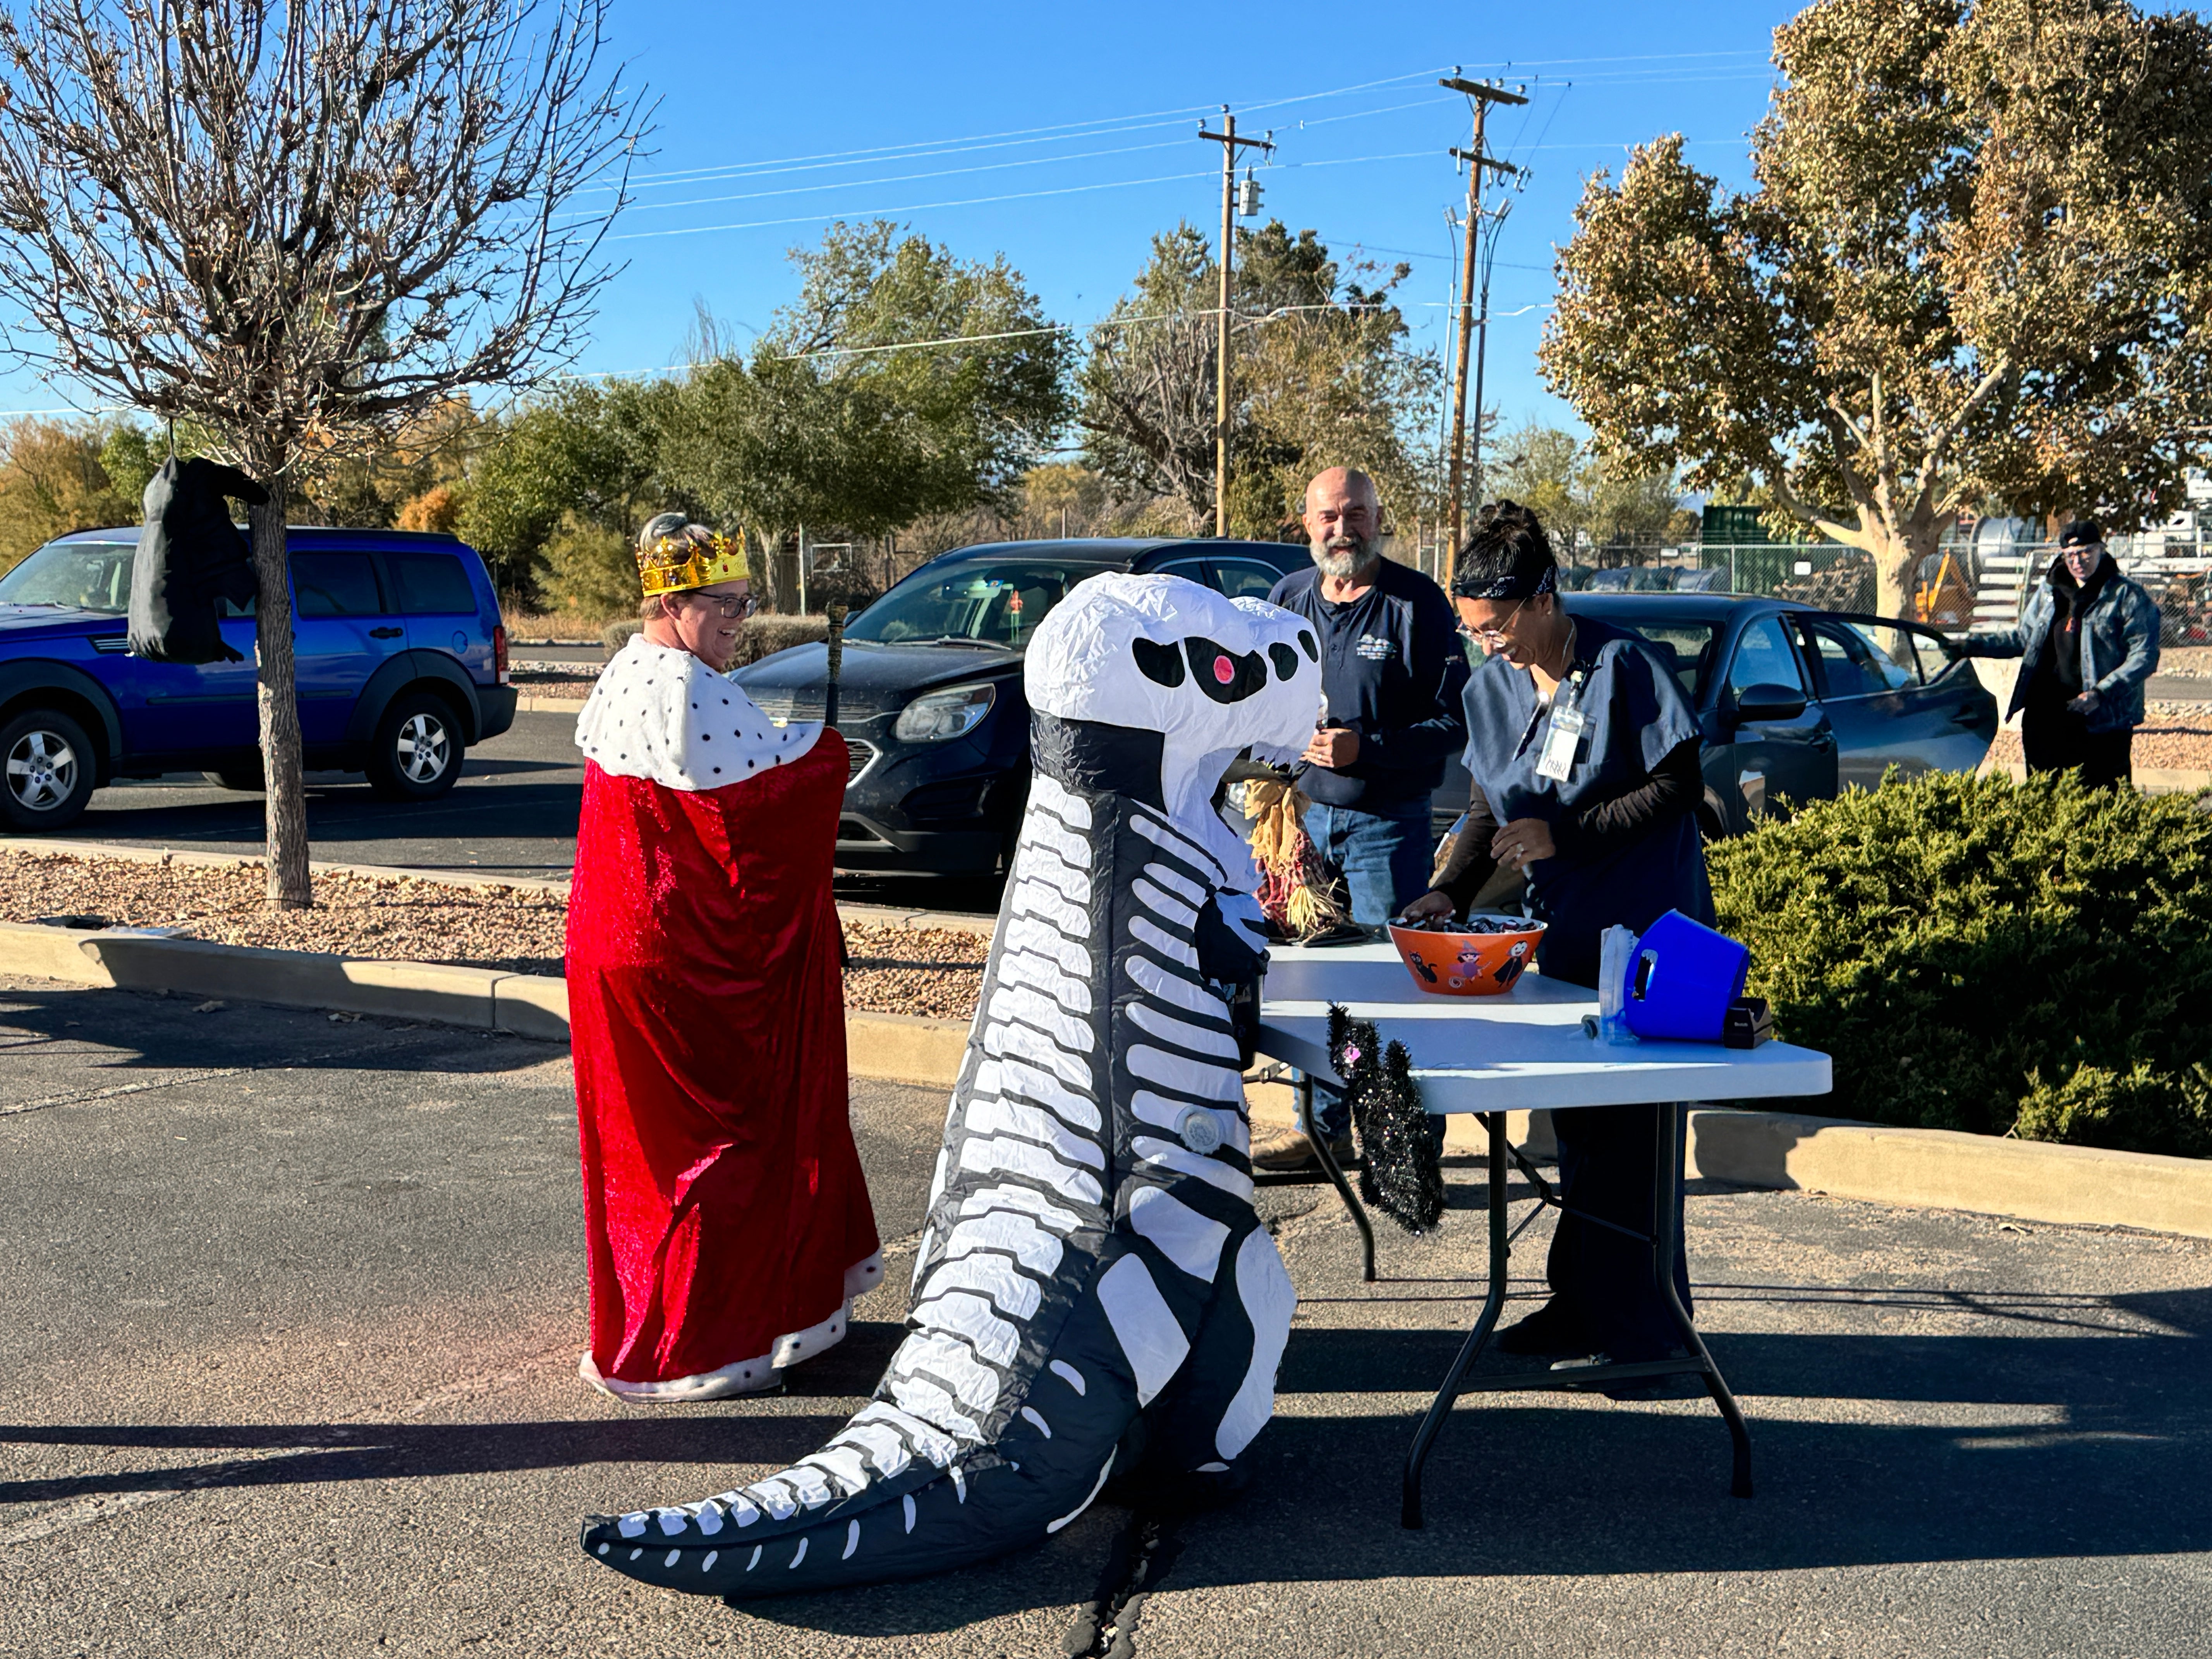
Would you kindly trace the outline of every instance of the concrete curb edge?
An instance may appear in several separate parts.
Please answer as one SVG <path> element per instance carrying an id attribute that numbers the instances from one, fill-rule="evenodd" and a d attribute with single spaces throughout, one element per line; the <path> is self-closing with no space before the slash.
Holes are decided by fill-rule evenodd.
<path id="1" fill-rule="evenodd" d="M 1860 1123 L 1784 1112 L 1704 1109 L 1691 1112 L 1686 1169 L 1696 1176 L 1751 1188 L 1809 1191 L 1898 1206 L 1961 1210 L 2057 1224 L 2121 1226 L 2212 1239 L 2212 1161 Z M 568 1040 L 568 1013 L 566 982 L 550 976 L 234 946 L 118 930 L 78 933 L 36 924 L 0 923 L 0 971 L 88 988 L 106 987 L 440 1023 L 551 1042 Z M 965 1054 L 967 1023 L 855 1012 L 845 1018 L 850 1075 L 950 1090 Z"/>

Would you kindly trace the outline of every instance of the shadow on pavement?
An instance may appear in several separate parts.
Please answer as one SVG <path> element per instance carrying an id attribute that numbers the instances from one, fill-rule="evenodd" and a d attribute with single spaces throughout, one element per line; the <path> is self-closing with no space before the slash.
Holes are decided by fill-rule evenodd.
<path id="1" fill-rule="evenodd" d="M 1727 1436 L 1704 1402 L 1604 1409 L 1484 1400 L 1462 1405 L 1427 1471 L 1428 1528 L 1410 1534 L 1398 1526 L 1399 1474 L 1414 1419 L 1410 1413 L 1279 1417 L 1252 1449 L 1253 1482 L 1240 1503 L 1179 1522 L 1182 1549 L 1166 1589 L 1363 1578 L 1741 1571 L 2057 1556 L 2163 1554 L 2212 1549 L 2212 1440 L 2198 1407 L 2212 1291 L 2112 1297 L 2103 1305 L 2178 1334 L 1936 1337 L 1739 1334 L 1716 1337 L 1717 1355 L 1743 1395 L 1832 1404 L 1764 1414 L 1753 1425 L 1760 1496 L 1747 1503 L 1727 1497 Z M 276 1486 L 625 1462 L 700 1467 L 702 1497 L 734 1466 L 775 1467 L 818 1448 L 873 1380 L 901 1328 L 857 1324 L 845 1349 L 793 1374 L 794 1392 L 836 1404 L 827 1411 L 773 1416 L 742 1403 L 601 1419 L 517 1424 L 0 1427 L 0 1443 L 250 1454 L 173 1467 L 0 1483 L 0 1504 L 153 1489 Z M 764 1621 L 847 1634 L 936 1632 L 1086 1595 L 1118 1513 L 1102 1504 L 1080 1535 L 931 1582 L 744 1605 Z M 1284 1395 L 1416 1391 L 1440 1375 L 1456 1339 L 1451 1331 L 1295 1332 L 1282 1376 Z M 1882 1421 L 1878 1401 L 1929 1402 L 1949 1421 Z M 2032 1424 L 1999 1409 L 2025 1404 L 2045 1408 Z"/>
<path id="2" fill-rule="evenodd" d="M 241 1004 L 210 1015 L 198 1015 L 191 996 L 89 988 L 67 990 L 13 990 L 0 994 L 0 1101 L 15 1100 L 23 1093 L 5 1071 L 8 1060 L 43 1060 L 52 1054 L 51 1044 L 83 1045 L 93 1050 L 90 1075 L 106 1087 L 137 1073 L 263 1067 L 409 1073 L 420 1071 L 425 1047 L 446 1045 L 438 1064 L 444 1070 L 501 1072 L 533 1066 L 566 1053 L 562 1046 L 468 1028 L 366 1018 L 338 1024 L 314 1011 Z"/>

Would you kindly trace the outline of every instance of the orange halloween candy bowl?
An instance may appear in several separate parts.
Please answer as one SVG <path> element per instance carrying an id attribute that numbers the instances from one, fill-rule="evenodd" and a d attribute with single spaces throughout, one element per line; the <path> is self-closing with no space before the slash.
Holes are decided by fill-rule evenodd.
<path id="1" fill-rule="evenodd" d="M 1524 918 L 1486 915 L 1468 919 L 1489 923 L 1495 931 L 1441 930 L 1390 922 L 1387 930 L 1405 965 L 1423 990 L 1439 995 L 1466 996 L 1497 995 L 1507 992 L 1532 962 L 1547 924 Z"/>

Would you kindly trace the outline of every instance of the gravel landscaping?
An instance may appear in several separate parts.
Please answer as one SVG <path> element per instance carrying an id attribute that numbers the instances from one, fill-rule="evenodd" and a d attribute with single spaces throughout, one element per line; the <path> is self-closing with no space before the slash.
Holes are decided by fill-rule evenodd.
<path id="1" fill-rule="evenodd" d="M 517 690 L 531 696 L 574 698 L 580 702 L 587 696 L 595 684 L 599 666 L 569 662 L 519 659 L 513 663 L 509 679 Z"/>
<path id="2" fill-rule="evenodd" d="M 2132 763 L 2137 771 L 2153 768 L 2212 772 L 2212 718 L 2197 705 L 2168 704 L 2153 704 L 2145 724 L 2137 729 L 2132 751 Z M 2000 766 L 2021 763 L 2023 757 L 2019 732 L 2000 729 L 1991 747 L 1992 762 Z"/>
<path id="3" fill-rule="evenodd" d="M 325 872 L 315 877 L 315 908 L 306 912 L 273 910 L 264 903 L 264 872 L 258 862 L 213 865 L 80 858 L 64 854 L 15 852 L 0 855 L 0 921 L 32 923 L 48 917 L 98 917 L 101 925 L 173 929 L 177 934 L 222 944 L 320 951 L 349 956 L 443 963 L 507 971 L 555 975 L 562 974 L 567 902 L 559 893 L 499 886 L 465 886 L 413 878 L 383 878 Z M 845 981 L 846 1006 L 855 1011 L 964 1019 L 973 1015 L 989 941 L 969 932 L 848 921 L 844 931 L 852 963 Z"/>

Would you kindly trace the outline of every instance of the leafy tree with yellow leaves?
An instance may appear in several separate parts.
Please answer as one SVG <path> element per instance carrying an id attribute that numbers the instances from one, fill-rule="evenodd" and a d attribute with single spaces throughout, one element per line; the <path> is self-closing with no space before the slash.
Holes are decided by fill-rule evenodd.
<path id="1" fill-rule="evenodd" d="M 2191 13 L 2148 15 L 2112 0 L 1819 0 L 1775 33 L 1780 84 L 1753 142 L 1753 187 L 1734 193 L 1686 163 L 1679 134 L 1636 150 L 1620 179 L 1593 178 L 1559 262 L 1560 299 L 1540 351 L 1544 372 L 1609 452 L 1651 473 L 1679 465 L 1692 489 L 1752 474 L 1786 513 L 1875 557 L 1883 609 L 1901 609 L 1912 573 L 1960 507 L 1992 497 L 2030 515 L 2093 511 L 2122 530 L 2166 516 L 2183 500 L 2185 470 L 2205 454 L 2212 408 L 2212 27 Z"/>

